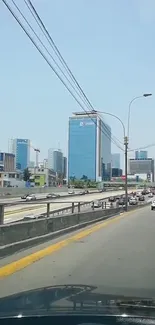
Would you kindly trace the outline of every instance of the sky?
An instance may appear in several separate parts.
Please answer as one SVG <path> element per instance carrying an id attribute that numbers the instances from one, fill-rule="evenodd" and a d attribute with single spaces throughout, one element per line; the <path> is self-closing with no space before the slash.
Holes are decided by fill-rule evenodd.
<path id="1" fill-rule="evenodd" d="M 117 115 L 123 122 L 127 130 L 128 109 L 130 101 L 135 97 L 148 93 L 153 93 L 152 97 L 136 99 L 131 107 L 130 132 L 129 145 L 130 149 L 142 147 L 155 143 L 155 55 L 155 0 L 56 0 L 32 0 L 34 5 L 65 60 L 87 96 L 96 110 L 105 111 Z M 67 155 L 68 134 L 68 120 L 74 111 L 82 110 L 29 40 L 1 0 L 0 5 L 0 37 L 1 41 L 0 54 L 0 105 L 1 109 L 0 146 L 1 151 L 8 151 L 8 138 L 29 138 L 34 146 L 40 149 L 40 160 L 47 157 L 48 148 L 61 148 L 64 154 Z M 23 0 L 14 0 L 53 56 L 53 51 L 33 19 Z M 112 127 L 112 135 L 123 142 L 123 131 L 120 123 L 116 119 L 104 114 L 104 119 Z M 14 6 L 12 0 L 6 0 L 22 22 L 24 22 Z M 123 162 L 123 152 L 116 145 L 112 144 L 112 152 L 120 152 Z M 155 146 L 148 148 L 149 156 L 155 157 Z M 130 156 L 134 156 L 134 151 L 130 151 Z M 29 27 L 24 23 L 25 27 L 30 31 Z M 33 153 L 31 159 L 35 159 Z"/>

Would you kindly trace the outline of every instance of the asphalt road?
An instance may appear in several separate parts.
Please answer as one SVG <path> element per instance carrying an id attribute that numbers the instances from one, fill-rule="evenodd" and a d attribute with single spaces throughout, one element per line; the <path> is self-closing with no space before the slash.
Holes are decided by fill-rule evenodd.
<path id="1" fill-rule="evenodd" d="M 104 293 L 123 294 L 128 295 L 155 296 L 155 261 L 154 257 L 155 237 L 155 212 L 151 210 L 149 206 L 133 212 L 129 212 L 113 219 L 101 223 L 70 234 L 30 249 L 0 261 L 0 266 L 16 261 L 23 257 L 48 247 L 54 247 L 50 251 L 49 255 L 21 270 L 0 280 L 0 297 L 26 290 L 47 286 L 69 284 L 83 284 L 99 286 Z M 63 240 L 67 245 L 62 245 L 57 243 Z M 85 236 L 80 234 L 85 231 Z"/>
<path id="2" fill-rule="evenodd" d="M 5 210 L 5 223 L 8 223 L 23 219 L 26 216 L 32 215 L 35 216 L 46 212 L 47 210 L 47 205 L 38 203 L 38 205 L 34 205 L 34 204 L 27 206 L 29 205 L 21 205 L 10 207 L 6 207 Z M 85 195 L 81 195 L 73 197 L 69 197 L 69 195 L 67 198 L 57 199 L 52 200 L 52 202 L 50 206 L 50 210 L 52 211 L 63 208 L 71 207 L 72 203 L 64 203 L 68 201 L 73 202 L 82 202 L 91 201 L 104 198 L 111 196 L 124 194 L 124 191 L 111 191 L 113 192 L 99 193 Z M 61 202 L 62 203 L 57 202 L 60 200 Z M 46 201 L 44 202 L 48 202 L 50 201 Z"/>

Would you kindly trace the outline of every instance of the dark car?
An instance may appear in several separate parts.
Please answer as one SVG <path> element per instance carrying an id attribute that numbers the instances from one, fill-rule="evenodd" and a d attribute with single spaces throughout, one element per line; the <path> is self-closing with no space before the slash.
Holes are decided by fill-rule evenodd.
<path id="1" fill-rule="evenodd" d="M 47 195 L 46 198 L 50 199 L 51 197 L 51 199 L 54 198 L 59 198 L 61 196 L 58 194 L 53 194 L 51 193 Z"/>
<path id="2" fill-rule="evenodd" d="M 139 201 L 145 201 L 145 197 L 146 196 L 143 195 L 139 196 Z"/>
<path id="3" fill-rule="evenodd" d="M 124 198 L 120 198 L 118 201 L 118 205 L 123 205 L 121 206 L 125 205 L 125 199 Z"/>

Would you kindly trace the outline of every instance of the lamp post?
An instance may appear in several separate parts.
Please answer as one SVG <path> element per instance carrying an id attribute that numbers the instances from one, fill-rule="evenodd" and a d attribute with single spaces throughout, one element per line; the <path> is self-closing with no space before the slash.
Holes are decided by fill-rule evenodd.
<path id="1" fill-rule="evenodd" d="M 132 103 L 138 99 L 145 97 L 145 98 L 153 95 L 151 93 L 147 93 L 145 94 L 144 94 L 140 96 L 135 97 L 130 101 L 128 109 L 128 130 L 127 135 L 129 140 L 130 123 L 130 121 L 131 109 Z"/>
<path id="2" fill-rule="evenodd" d="M 98 113 L 105 114 L 113 117 L 118 120 L 121 124 L 123 129 L 124 142 L 125 152 L 124 150 L 125 156 L 125 209 L 127 212 L 128 208 L 128 192 L 127 175 L 127 167 L 128 151 L 128 136 L 127 138 L 126 133 L 125 126 L 122 120 L 116 115 L 108 112 L 102 111 L 95 111 Z"/>
<path id="3" fill-rule="evenodd" d="M 152 96 L 152 94 L 148 93 L 147 93 L 140 96 L 135 97 L 130 101 L 128 111 L 128 132 L 126 136 L 126 131 L 125 126 L 123 122 L 117 115 L 107 112 L 103 111 L 99 111 L 93 110 L 94 112 L 103 114 L 111 116 L 118 120 L 121 124 L 123 129 L 124 141 L 124 145 L 125 151 L 124 149 L 125 159 L 125 211 L 129 210 L 128 209 L 128 182 L 127 178 L 128 172 L 128 165 L 127 167 L 128 161 L 128 146 L 129 136 L 130 120 L 131 106 L 134 101 L 140 98 Z"/>

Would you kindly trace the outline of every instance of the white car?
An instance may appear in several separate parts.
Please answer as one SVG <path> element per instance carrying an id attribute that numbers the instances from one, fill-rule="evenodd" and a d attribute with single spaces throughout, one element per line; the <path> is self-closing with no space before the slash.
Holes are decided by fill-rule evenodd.
<path id="1" fill-rule="evenodd" d="M 30 194 L 32 195 L 29 195 L 26 197 L 26 201 L 35 201 L 36 200 L 36 196 L 34 194 Z"/>
<path id="2" fill-rule="evenodd" d="M 67 194 L 71 195 L 75 194 L 75 191 L 73 190 L 71 190 L 67 192 L 69 193 Z"/>
<path id="3" fill-rule="evenodd" d="M 155 208 L 155 201 L 153 201 L 151 205 L 151 210 L 154 210 Z"/>
<path id="4" fill-rule="evenodd" d="M 148 197 L 151 198 L 153 197 L 153 194 L 151 193 L 149 193 Z"/>

